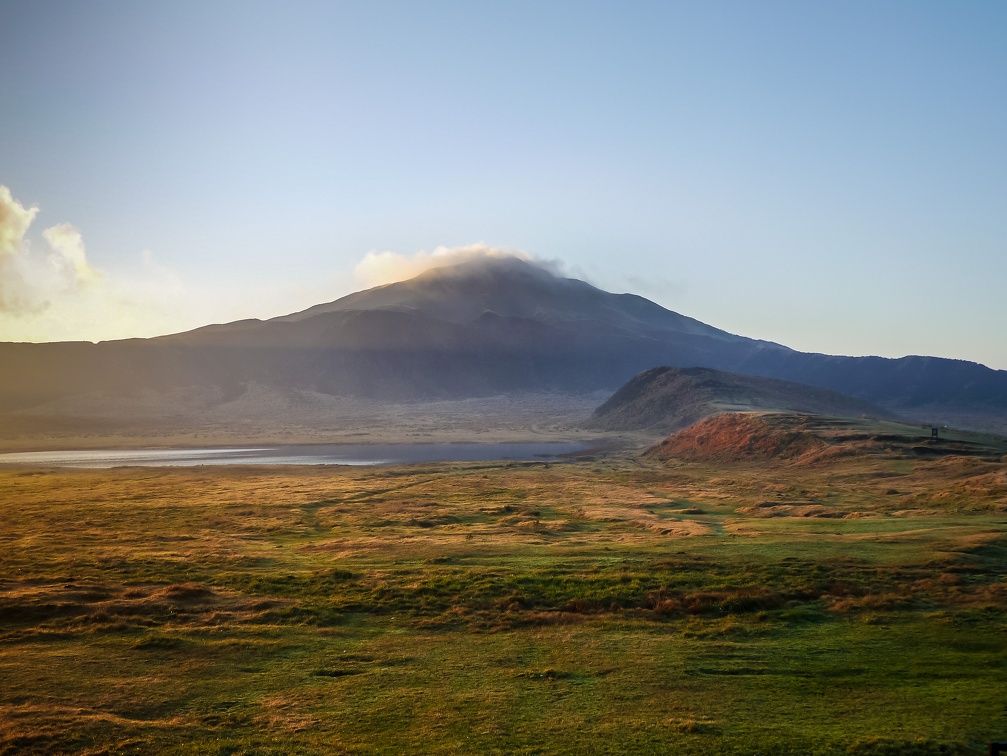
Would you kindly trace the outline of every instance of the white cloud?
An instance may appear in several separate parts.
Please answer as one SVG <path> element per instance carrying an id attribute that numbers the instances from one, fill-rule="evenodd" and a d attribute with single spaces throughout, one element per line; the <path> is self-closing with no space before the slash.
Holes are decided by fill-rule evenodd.
<path id="1" fill-rule="evenodd" d="M 224 281 L 210 279 L 203 275 L 191 281 L 158 261 L 152 250 L 141 250 L 131 265 L 105 270 L 90 261 L 81 231 L 65 222 L 44 228 L 36 239 L 29 231 L 40 210 L 36 207 L 26 208 L 14 198 L 9 188 L 0 184 L 0 341 L 40 342 L 78 340 L 93 341 L 152 336 L 178 332 L 210 324 L 255 317 L 281 316 L 333 298 L 350 290 L 348 275 L 339 271 L 319 272 L 309 281 L 247 276 L 237 284 L 232 274 Z"/>
<path id="2" fill-rule="evenodd" d="M 50 258 L 52 263 L 71 276 L 75 284 L 82 285 L 98 280 L 100 276 L 96 270 L 88 262 L 82 237 L 78 229 L 67 223 L 62 223 L 44 230 L 42 234 L 55 254 Z"/>
<path id="3" fill-rule="evenodd" d="M 83 241 L 79 231 L 69 224 L 59 224 L 43 231 L 42 235 L 48 247 L 47 251 L 37 252 L 27 240 L 26 235 L 38 212 L 38 207 L 26 208 L 14 198 L 8 187 L 0 185 L 0 313 L 11 315 L 35 314 L 47 310 L 55 299 L 84 289 L 100 280 L 101 276 L 88 262 Z"/>
<path id="4" fill-rule="evenodd" d="M 36 207 L 26 208 L 14 199 L 8 187 L 0 185 L 0 313 L 36 311 L 45 306 L 45 301 L 36 299 L 31 282 L 31 266 L 26 263 L 30 252 L 24 238 L 38 211 Z"/>
<path id="5" fill-rule="evenodd" d="M 439 246 L 430 252 L 424 250 L 411 255 L 388 251 L 379 252 L 375 251 L 368 252 L 354 269 L 354 276 L 360 285 L 371 287 L 406 280 L 433 268 L 442 267 L 479 259 L 497 259 L 507 257 L 516 257 L 548 268 L 548 264 L 536 260 L 521 250 L 491 247 L 481 242 L 467 246 L 450 248 Z"/>
<path id="6" fill-rule="evenodd" d="M 147 335 L 170 331 L 185 304 L 178 278 L 148 261 L 139 277 L 111 276 L 95 268 L 89 260 L 80 230 L 67 223 L 56 224 L 41 231 L 42 243 L 33 245 L 27 234 L 39 211 L 37 207 L 26 208 L 14 198 L 8 187 L 0 185 L 0 341 L 97 340 Z"/>
<path id="7" fill-rule="evenodd" d="M 25 235 L 38 212 L 38 207 L 27 209 L 14 199 L 8 187 L 0 185 L 0 260 L 6 259 L 19 253 L 22 247 Z"/>

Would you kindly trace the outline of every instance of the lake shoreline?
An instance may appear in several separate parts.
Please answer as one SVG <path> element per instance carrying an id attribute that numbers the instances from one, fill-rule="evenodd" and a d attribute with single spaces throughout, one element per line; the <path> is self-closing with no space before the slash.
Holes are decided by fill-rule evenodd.
<path id="1" fill-rule="evenodd" d="M 541 440 L 528 442 L 512 441 L 460 441 L 389 443 L 273 444 L 179 447 L 159 447 L 137 446 L 114 449 L 73 449 L 21 451 L 0 453 L 0 467 L 39 467 L 69 469 L 109 469 L 119 467 L 183 467 L 237 465 L 318 465 L 363 466 L 482 461 L 547 461 L 612 451 L 625 446 L 608 437 L 573 441 Z"/>

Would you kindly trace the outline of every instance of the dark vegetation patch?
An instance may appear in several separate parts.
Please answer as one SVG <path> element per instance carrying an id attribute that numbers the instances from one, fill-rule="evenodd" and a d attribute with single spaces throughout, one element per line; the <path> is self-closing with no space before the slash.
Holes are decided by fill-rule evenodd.
<path id="1" fill-rule="evenodd" d="M 357 675 L 363 673 L 365 670 L 357 668 L 347 668 L 331 668 L 314 670 L 310 675 L 317 677 L 323 677 L 334 678 Z"/>
<path id="2" fill-rule="evenodd" d="M 176 650 L 186 645 L 182 639 L 160 633 L 147 633 L 133 644 L 133 649 L 144 650 Z"/>
<path id="3" fill-rule="evenodd" d="M 0 632 L 30 626 L 62 629 L 120 631 L 130 628 L 147 628 L 168 625 L 193 624 L 197 625 L 218 624 L 225 621 L 251 621 L 275 607 L 275 602 L 264 603 L 229 591 L 225 592 L 194 584 L 173 584 L 165 586 L 107 585 L 83 587 L 77 584 L 32 583 L 8 583 L 0 593 Z M 147 639 L 153 644 L 161 636 L 152 635 Z"/>
<path id="4" fill-rule="evenodd" d="M 963 743 L 959 743 L 926 739 L 901 740 L 896 738 L 882 737 L 870 737 L 856 742 L 849 746 L 846 752 L 852 756 L 956 756 L 975 753 L 974 749 Z"/>

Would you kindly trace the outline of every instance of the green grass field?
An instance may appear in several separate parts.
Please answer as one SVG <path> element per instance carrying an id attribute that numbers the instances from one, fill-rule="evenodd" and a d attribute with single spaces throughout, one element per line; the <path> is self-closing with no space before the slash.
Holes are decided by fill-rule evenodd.
<path id="1" fill-rule="evenodd" d="M 995 458 L 854 457 L 828 466 L 664 464 L 627 455 L 594 461 L 550 464 L 456 464 L 394 468 L 295 468 L 124 469 L 97 471 L 0 470 L 0 753 L 375 753 L 980 754 L 1007 732 L 1007 465 Z"/>

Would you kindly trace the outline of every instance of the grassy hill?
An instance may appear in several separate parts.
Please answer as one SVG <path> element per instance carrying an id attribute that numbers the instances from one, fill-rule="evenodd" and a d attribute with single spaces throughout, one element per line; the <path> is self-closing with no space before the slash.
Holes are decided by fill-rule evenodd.
<path id="1" fill-rule="evenodd" d="M 830 390 L 787 381 L 738 374 L 705 368 L 656 367 L 638 374 L 594 412 L 588 427 L 609 431 L 643 431 L 664 434 L 686 427 L 702 419 L 724 412 L 743 412 L 758 411 L 787 412 L 846 417 L 869 416 L 881 418 L 891 417 L 891 413 L 871 403 Z"/>

